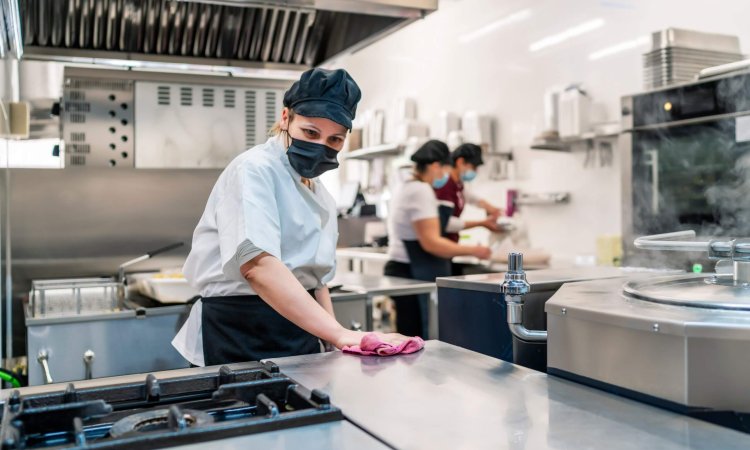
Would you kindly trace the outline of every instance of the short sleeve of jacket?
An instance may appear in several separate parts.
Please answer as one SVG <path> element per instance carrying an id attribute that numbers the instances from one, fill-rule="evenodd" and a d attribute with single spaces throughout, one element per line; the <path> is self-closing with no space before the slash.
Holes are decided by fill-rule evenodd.
<path id="1" fill-rule="evenodd" d="M 240 266 L 260 253 L 265 252 L 281 260 L 281 233 L 279 215 L 279 207 L 275 190 L 273 167 L 266 164 L 245 163 L 237 167 L 234 172 L 227 180 L 227 186 L 216 210 L 222 268 L 226 278 L 239 281 L 243 280 L 240 270 Z"/>
<path id="2" fill-rule="evenodd" d="M 412 182 L 407 185 L 410 188 L 406 205 L 409 210 L 410 222 L 414 222 L 420 220 L 438 217 L 438 205 L 436 196 L 433 189 L 427 183 L 419 182 Z"/>

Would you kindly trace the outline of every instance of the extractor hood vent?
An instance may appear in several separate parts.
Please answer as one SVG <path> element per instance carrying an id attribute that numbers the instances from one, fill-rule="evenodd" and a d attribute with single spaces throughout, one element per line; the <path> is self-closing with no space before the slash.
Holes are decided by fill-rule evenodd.
<path id="1" fill-rule="evenodd" d="M 27 58 L 57 60 L 132 60 L 145 62 L 298 69 L 318 65 L 342 53 L 360 48 L 436 9 L 438 0 L 305 0 L 253 1 L 231 0 L 206 2 L 159 0 L 20 0 L 24 52 Z"/>

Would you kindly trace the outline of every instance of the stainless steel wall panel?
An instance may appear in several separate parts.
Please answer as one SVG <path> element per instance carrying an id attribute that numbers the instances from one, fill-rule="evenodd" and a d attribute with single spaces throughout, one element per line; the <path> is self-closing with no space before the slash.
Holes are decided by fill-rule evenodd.
<path id="1" fill-rule="evenodd" d="M 64 80 L 63 102 L 62 109 L 63 138 L 65 142 L 66 167 L 109 167 L 117 169 L 134 167 L 134 140 L 135 136 L 134 121 L 134 82 L 130 80 L 103 80 L 95 78 L 72 78 L 66 76 Z"/>
<path id="2" fill-rule="evenodd" d="M 55 382 L 77 381 L 85 378 L 85 365 L 83 357 L 87 350 L 93 351 L 95 355 L 92 365 L 92 374 L 95 378 L 189 367 L 189 363 L 171 346 L 171 341 L 178 330 L 180 323 L 180 315 L 185 308 L 180 308 L 170 314 L 136 317 L 133 311 L 125 317 L 121 317 L 116 314 L 90 321 L 36 325 L 30 322 L 28 328 L 28 346 L 29 362 L 28 373 L 30 386 L 44 384 L 44 379 L 41 365 L 36 361 L 36 357 L 42 349 L 47 351 L 50 372 Z"/>

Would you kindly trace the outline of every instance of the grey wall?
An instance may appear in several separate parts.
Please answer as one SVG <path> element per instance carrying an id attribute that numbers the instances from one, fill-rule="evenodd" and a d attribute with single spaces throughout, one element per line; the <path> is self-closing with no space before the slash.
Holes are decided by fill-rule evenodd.
<path id="1" fill-rule="evenodd" d="M 15 285 L 23 284 L 30 278 L 68 276 L 86 276 L 114 272 L 119 264 L 131 258 L 176 241 L 185 242 L 185 247 L 167 255 L 172 258 L 153 261 L 156 265 L 179 264 L 189 249 L 193 231 L 202 213 L 210 191 L 219 174 L 220 170 L 128 170 L 82 169 L 47 170 L 43 169 L 12 169 L 11 174 L 10 211 L 13 277 Z"/>

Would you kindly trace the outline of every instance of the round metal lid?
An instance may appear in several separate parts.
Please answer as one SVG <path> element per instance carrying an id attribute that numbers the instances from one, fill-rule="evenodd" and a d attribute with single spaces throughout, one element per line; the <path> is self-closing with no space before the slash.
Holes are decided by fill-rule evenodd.
<path id="1" fill-rule="evenodd" d="M 730 275 L 681 275 L 675 276 L 661 277 L 627 282 L 623 288 L 624 294 L 631 298 L 658 303 L 699 308 L 729 310 L 750 310 L 750 285 L 743 283 L 735 283 Z"/>

